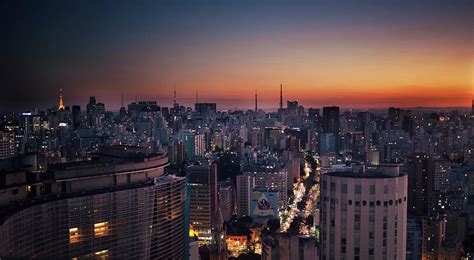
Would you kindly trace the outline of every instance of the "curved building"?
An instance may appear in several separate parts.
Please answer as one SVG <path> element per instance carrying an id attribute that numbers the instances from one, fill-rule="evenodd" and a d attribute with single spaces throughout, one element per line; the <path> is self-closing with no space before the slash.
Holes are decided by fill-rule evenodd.
<path id="1" fill-rule="evenodd" d="M 125 155 L 120 157 L 111 157 L 103 156 L 99 159 L 87 162 L 62 164 L 53 167 L 46 173 L 39 174 L 43 179 L 38 182 L 15 185 L 20 188 L 26 187 L 30 192 L 26 199 L 11 202 L 0 209 L 0 256 L 9 257 L 26 257 L 83 259 L 87 258 L 154 259 L 158 258 L 179 259 L 184 257 L 185 218 L 184 214 L 185 202 L 185 178 L 164 175 L 164 167 L 168 165 L 167 157 L 160 155 L 147 156 Z"/>
<path id="2" fill-rule="evenodd" d="M 391 166 L 389 172 L 370 171 L 364 173 L 342 172 L 331 172 L 321 176 L 321 231 L 320 235 L 321 247 L 321 259 L 325 260 L 334 259 L 405 259 L 406 251 L 407 194 L 408 179 L 406 175 L 395 174 Z"/>

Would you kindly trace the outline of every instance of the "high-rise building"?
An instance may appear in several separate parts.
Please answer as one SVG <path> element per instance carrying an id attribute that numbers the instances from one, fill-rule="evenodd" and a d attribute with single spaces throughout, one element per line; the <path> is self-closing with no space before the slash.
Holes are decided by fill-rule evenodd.
<path id="1" fill-rule="evenodd" d="M 323 134 L 332 134 L 332 137 L 330 139 L 325 138 L 326 142 L 326 146 L 324 147 L 329 147 L 330 149 L 328 150 L 334 150 L 339 153 L 339 135 L 340 131 L 339 112 L 339 107 L 332 106 L 334 107 L 323 107 L 323 117 L 322 122 L 323 128 Z M 331 148 L 335 147 L 335 149 Z"/>
<path id="2" fill-rule="evenodd" d="M 0 255 L 8 257 L 32 257 L 55 259 L 96 258 L 116 258 L 120 259 L 135 258 L 149 259 L 151 258 L 182 259 L 184 255 L 185 215 L 185 178 L 164 175 L 164 169 L 168 164 L 167 158 L 162 155 L 141 155 L 131 152 L 123 146 L 109 148 L 96 159 L 88 161 L 59 164 L 49 167 L 47 172 L 39 176 L 41 182 L 29 182 L 28 178 L 15 178 L 15 183 L 0 184 L 0 193 L 12 194 L 7 205 L 0 206 Z"/>
<path id="3" fill-rule="evenodd" d="M 195 143 L 195 147 L 194 151 L 196 156 L 204 156 L 206 151 L 206 144 L 205 135 L 196 133 L 194 139 Z"/>
<path id="4" fill-rule="evenodd" d="M 0 131 L 0 159 L 2 159 L 12 157 L 16 155 L 17 154 L 15 141 L 14 134 L 13 132 L 6 132 Z"/>
<path id="5" fill-rule="evenodd" d="M 336 135 L 338 135 L 340 131 L 339 116 L 339 107 L 332 106 L 334 107 L 323 107 L 323 132 L 326 133 L 332 133 Z"/>
<path id="6" fill-rule="evenodd" d="M 229 221 L 231 218 L 234 212 L 234 195 L 233 188 L 231 184 L 231 183 L 226 182 L 222 182 L 219 186 L 219 205 L 224 221 Z"/>
<path id="7" fill-rule="evenodd" d="M 344 172 L 331 172 L 322 175 L 321 202 L 322 200 L 320 227 L 321 259 L 405 259 L 406 251 L 407 196 L 408 176 L 399 174 L 397 167 L 390 166 L 382 171 L 370 171 L 362 173 Z"/>
<path id="8" fill-rule="evenodd" d="M 446 221 L 445 217 L 437 214 L 435 215 L 431 215 L 422 219 L 422 230 L 423 234 L 422 239 L 422 260 L 434 260 L 438 258 L 442 252 L 442 243 L 445 239 L 446 225 Z"/>
<path id="9" fill-rule="evenodd" d="M 190 201 L 189 200 L 190 205 L 189 218 L 190 223 L 199 235 L 199 240 L 204 243 L 209 243 L 212 237 L 212 218 L 218 208 L 217 203 L 217 175 L 216 164 L 209 164 L 206 162 L 190 166 L 187 168 L 188 176 L 188 189 Z"/>
<path id="10" fill-rule="evenodd" d="M 216 106 L 217 107 L 216 103 L 196 103 L 195 106 L 195 111 L 200 114 L 215 113 L 217 112 Z"/>
<path id="11" fill-rule="evenodd" d="M 237 176 L 236 177 L 236 203 L 238 216 L 246 216 L 250 215 L 250 209 L 251 193 L 253 189 L 255 186 L 255 179 L 253 176 L 247 175 L 239 175 Z"/>
<path id="12" fill-rule="evenodd" d="M 287 103 L 287 109 L 288 113 L 293 114 L 291 115 L 296 115 L 298 108 L 298 101 L 296 100 L 288 100 Z"/>
<path id="13" fill-rule="evenodd" d="M 421 259 L 421 251 L 422 237 L 421 222 L 418 218 L 414 217 L 409 217 L 407 221 L 407 248 L 406 259 L 409 260 L 417 260 Z"/>
<path id="14" fill-rule="evenodd" d="M 79 105 L 75 105 L 73 106 L 72 107 L 72 124 L 74 129 L 76 129 L 80 127 L 81 125 L 81 107 Z"/>
<path id="15" fill-rule="evenodd" d="M 252 199 L 252 193 L 254 188 L 274 189 L 277 194 L 277 204 L 273 207 L 279 208 L 286 205 L 287 197 L 287 188 L 288 176 L 287 178 L 288 170 L 285 168 L 277 167 L 270 165 L 252 165 L 244 167 L 242 175 L 237 176 L 236 190 L 237 198 L 237 211 L 239 216 L 250 215 L 250 206 Z"/>
<path id="16" fill-rule="evenodd" d="M 427 215 L 428 211 L 430 195 L 432 193 L 434 180 L 433 179 L 433 169 L 434 167 L 433 158 L 425 154 L 418 154 L 408 157 L 406 165 L 407 172 L 409 177 L 408 187 L 409 191 L 408 196 L 408 208 L 409 212 L 413 214 L 418 216 Z"/>
<path id="17" fill-rule="evenodd" d="M 434 178 L 433 189 L 435 191 L 442 192 L 444 193 L 448 191 L 450 187 L 450 168 L 447 160 L 441 159 L 435 159 L 433 163 L 434 163 L 434 170 L 433 168 L 434 173 L 433 180 Z"/>

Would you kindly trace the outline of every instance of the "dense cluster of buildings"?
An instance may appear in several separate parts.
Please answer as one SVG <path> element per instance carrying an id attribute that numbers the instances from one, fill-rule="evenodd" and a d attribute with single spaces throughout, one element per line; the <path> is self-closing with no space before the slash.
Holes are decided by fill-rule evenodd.
<path id="1" fill-rule="evenodd" d="M 216 104 L 196 102 L 194 108 L 180 105 L 175 97 L 172 107 L 164 107 L 153 101 L 137 101 L 111 112 L 92 96 L 84 109 L 77 105 L 67 106 L 60 95 L 59 106 L 44 111 L 36 110 L 4 115 L 0 116 L 0 257 L 81 258 L 225 259 L 247 256 L 268 259 L 457 259 L 472 256 L 474 248 L 474 110 L 420 109 L 409 110 L 393 107 L 386 110 L 356 111 L 337 107 L 305 108 L 294 100 L 288 101 L 285 108 L 280 85 L 280 102 L 277 112 L 266 112 L 258 108 L 257 94 L 253 110 L 218 110 Z"/>

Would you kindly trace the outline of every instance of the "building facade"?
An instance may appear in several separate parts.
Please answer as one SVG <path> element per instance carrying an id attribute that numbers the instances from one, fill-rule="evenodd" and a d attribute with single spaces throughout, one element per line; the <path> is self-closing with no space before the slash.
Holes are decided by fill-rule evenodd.
<path id="1" fill-rule="evenodd" d="M 136 155 L 124 155 L 117 157 L 111 157 L 85 162 L 61 164 L 51 168 L 48 172 L 39 174 L 40 182 L 26 183 L 32 178 L 17 178 L 14 184 L 20 189 L 27 191 L 27 196 L 10 201 L 0 208 L 0 256 L 9 257 L 32 257 L 61 259 L 108 258 L 142 258 L 154 259 L 163 257 L 175 259 L 184 258 L 185 216 L 185 178 L 164 175 L 164 169 L 168 164 L 167 158 L 160 155 L 145 156 L 141 158 Z"/>
<path id="2" fill-rule="evenodd" d="M 407 198 L 407 175 L 395 175 L 388 176 L 378 172 L 356 173 L 348 172 L 330 172 L 322 176 L 321 198 L 322 202 L 321 215 L 321 256 L 323 260 L 334 259 L 405 259 L 406 248 Z"/>

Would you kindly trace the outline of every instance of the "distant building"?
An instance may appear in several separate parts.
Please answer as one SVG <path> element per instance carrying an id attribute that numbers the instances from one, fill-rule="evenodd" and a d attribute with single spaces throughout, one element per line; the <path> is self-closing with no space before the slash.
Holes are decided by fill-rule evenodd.
<path id="1" fill-rule="evenodd" d="M 0 131 L 0 159 L 9 158 L 9 157 L 13 157 L 17 154 L 16 145 L 14 134 L 13 132 L 6 132 Z"/>
<path id="2" fill-rule="evenodd" d="M 195 106 L 195 111 L 200 114 L 216 113 L 217 111 L 216 107 L 217 107 L 216 103 L 196 103 Z"/>
<path id="3" fill-rule="evenodd" d="M 339 153 L 339 136 L 340 132 L 339 111 L 339 107 L 332 106 L 334 107 L 323 107 L 323 117 L 322 122 L 324 138 L 321 138 L 321 153 L 329 152 L 332 150 Z M 325 149 L 323 152 L 323 148 Z"/>
<path id="4" fill-rule="evenodd" d="M 231 218 L 234 212 L 234 193 L 232 185 L 229 183 L 224 183 L 226 182 L 219 184 L 219 205 L 224 221 L 229 221 Z"/>
<path id="5" fill-rule="evenodd" d="M 252 190 L 255 186 L 255 179 L 253 176 L 247 175 L 239 175 L 237 176 L 236 177 L 236 196 L 237 200 L 236 203 L 238 216 L 246 216 L 250 215 L 250 210 L 251 192 Z"/>

